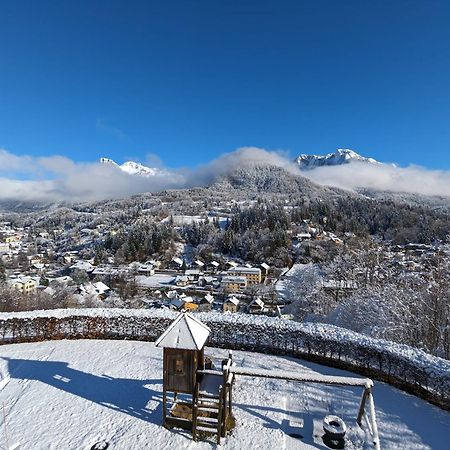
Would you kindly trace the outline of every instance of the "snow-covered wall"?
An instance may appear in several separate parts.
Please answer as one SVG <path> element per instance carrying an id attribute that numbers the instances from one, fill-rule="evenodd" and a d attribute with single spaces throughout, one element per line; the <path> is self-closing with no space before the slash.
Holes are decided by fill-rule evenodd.
<path id="1" fill-rule="evenodd" d="M 327 324 L 301 323 L 262 316 L 239 314 L 200 313 L 195 315 L 212 329 L 208 345 L 212 346 L 243 349 L 278 354 L 284 354 L 311 359 L 327 364 L 346 368 L 394 384 L 450 410 L 450 361 L 435 357 L 415 348 L 370 337 Z M 0 343 L 7 343 L 67 338 L 74 339 L 82 338 L 155 340 L 178 314 L 164 310 L 94 309 L 65 309 L 14 313 L 0 313 Z"/>

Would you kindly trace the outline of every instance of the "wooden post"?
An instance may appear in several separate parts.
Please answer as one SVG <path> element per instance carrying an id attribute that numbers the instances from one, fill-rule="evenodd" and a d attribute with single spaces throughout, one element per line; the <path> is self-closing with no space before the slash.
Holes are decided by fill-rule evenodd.
<path id="1" fill-rule="evenodd" d="M 226 401 L 227 397 L 226 392 L 227 394 L 227 386 L 228 370 L 227 370 L 229 363 L 230 359 L 226 365 L 223 371 L 223 386 L 222 391 L 220 396 L 220 400 L 219 400 L 222 406 L 223 410 L 223 420 L 222 433 L 222 437 L 226 436 L 227 411 Z"/>
<path id="2" fill-rule="evenodd" d="M 194 428 L 194 423 L 196 412 L 196 401 L 195 388 L 194 386 L 194 391 L 192 394 L 191 411 L 192 411 L 191 418 L 191 424 L 193 430 Z"/>
<path id="3" fill-rule="evenodd" d="M 166 410 L 167 406 L 166 393 L 165 383 L 163 383 L 163 426 L 166 427 L 166 417 L 167 415 Z"/>
<path id="4" fill-rule="evenodd" d="M 223 410 L 222 427 L 222 431 L 221 435 L 222 437 L 226 437 L 227 433 L 226 422 L 227 424 L 227 415 L 226 396 L 226 385 L 223 389 L 221 397 L 222 406 Z"/>
<path id="5" fill-rule="evenodd" d="M 164 351 L 163 358 L 163 426 L 166 427 L 167 423 L 166 424 L 167 410 L 167 393 L 166 389 L 167 371 L 167 357 Z"/>
<path id="6" fill-rule="evenodd" d="M 380 443 L 377 425 L 375 412 L 375 408 L 373 398 L 371 391 L 369 389 L 368 396 L 369 409 L 370 415 L 371 423 L 373 439 L 376 450 L 380 450 Z"/>
<path id="7" fill-rule="evenodd" d="M 357 424 L 361 426 L 361 424 L 365 409 L 365 404 L 369 391 L 370 393 L 370 388 L 365 388 L 364 392 L 363 392 L 361 400 L 358 414 L 357 419 Z"/>
<path id="8" fill-rule="evenodd" d="M 220 441 L 222 433 L 222 419 L 223 421 L 222 414 L 222 403 L 223 391 L 223 387 L 220 388 L 219 397 L 219 401 L 218 420 L 217 441 L 217 445 L 220 445 Z"/>
<path id="9" fill-rule="evenodd" d="M 231 417 L 232 413 L 232 382 L 229 386 L 228 390 L 229 396 L 229 414 Z"/>
<path id="10" fill-rule="evenodd" d="M 192 433 L 194 441 L 198 440 L 197 439 L 197 425 L 198 409 L 199 385 L 198 381 L 197 379 L 195 386 L 193 395 L 192 416 Z"/>

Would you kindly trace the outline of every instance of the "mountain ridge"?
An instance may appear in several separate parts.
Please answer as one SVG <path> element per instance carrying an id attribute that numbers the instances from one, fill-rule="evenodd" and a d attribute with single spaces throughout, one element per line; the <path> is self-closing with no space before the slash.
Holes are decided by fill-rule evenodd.
<path id="1" fill-rule="evenodd" d="M 317 168 L 327 166 L 337 166 L 354 162 L 361 162 L 369 164 L 382 164 L 373 158 L 363 156 L 351 149 L 339 149 L 334 152 L 323 155 L 309 154 L 301 154 L 293 160 L 294 162 L 301 171 L 312 170 Z M 136 175 L 149 177 L 154 176 L 167 176 L 172 174 L 167 170 L 154 167 L 149 167 L 135 161 L 129 160 L 121 164 L 119 164 L 112 159 L 105 157 L 100 157 L 100 163 L 110 165 L 117 168 L 130 175 Z M 268 161 L 267 166 L 271 165 Z"/>
<path id="2" fill-rule="evenodd" d="M 149 167 L 137 162 L 129 160 L 121 164 L 116 163 L 115 161 L 109 158 L 105 157 L 101 157 L 99 160 L 100 163 L 110 165 L 119 169 L 126 173 L 132 175 L 145 176 L 147 177 L 161 175 L 168 175 L 168 172 L 164 170 L 152 167 Z"/>
<path id="3" fill-rule="evenodd" d="M 296 163 L 301 170 L 312 170 L 319 167 L 328 166 L 336 166 L 346 164 L 357 161 L 358 162 L 363 162 L 369 164 L 383 164 L 372 158 L 365 157 L 350 149 L 339 149 L 335 152 L 324 155 L 306 154 L 300 154 L 295 160 Z"/>

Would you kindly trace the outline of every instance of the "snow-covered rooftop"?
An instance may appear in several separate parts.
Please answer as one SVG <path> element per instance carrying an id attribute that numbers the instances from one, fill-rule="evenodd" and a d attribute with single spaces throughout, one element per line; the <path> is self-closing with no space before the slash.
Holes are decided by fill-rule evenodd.
<path id="1" fill-rule="evenodd" d="M 211 331 L 207 326 L 188 313 L 181 313 L 175 320 L 157 340 L 154 345 L 158 347 L 182 349 L 191 350 L 198 350 L 202 349 L 208 338 Z"/>

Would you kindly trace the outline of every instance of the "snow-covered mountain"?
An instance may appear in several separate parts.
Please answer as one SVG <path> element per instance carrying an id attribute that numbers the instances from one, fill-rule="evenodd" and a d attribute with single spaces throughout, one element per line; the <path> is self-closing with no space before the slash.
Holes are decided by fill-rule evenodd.
<path id="1" fill-rule="evenodd" d="M 100 163 L 105 164 L 107 164 L 119 167 L 119 166 L 116 162 L 111 159 L 105 157 L 101 157 L 100 159 Z"/>
<path id="2" fill-rule="evenodd" d="M 166 171 L 156 168 L 152 168 L 148 167 L 136 162 L 132 161 L 127 161 L 121 165 L 117 164 L 114 160 L 104 157 L 100 158 L 100 163 L 104 164 L 108 164 L 117 167 L 121 170 L 127 173 L 132 175 L 147 176 L 147 177 L 166 174 Z"/>
<path id="3" fill-rule="evenodd" d="M 368 163 L 369 164 L 381 164 L 373 158 L 364 157 L 349 149 L 338 149 L 336 152 L 325 155 L 312 155 L 302 154 L 296 158 L 296 162 L 301 170 L 310 170 L 318 167 L 327 166 L 333 166 L 345 164 L 355 161 Z"/>

